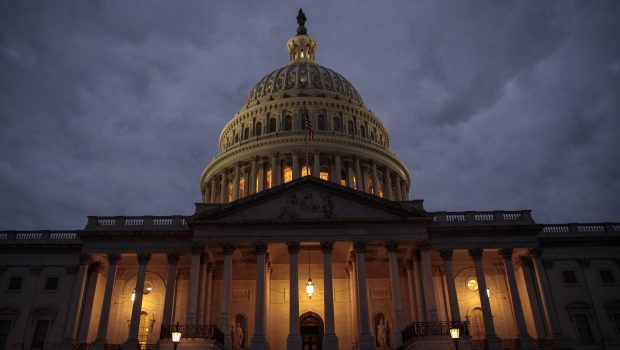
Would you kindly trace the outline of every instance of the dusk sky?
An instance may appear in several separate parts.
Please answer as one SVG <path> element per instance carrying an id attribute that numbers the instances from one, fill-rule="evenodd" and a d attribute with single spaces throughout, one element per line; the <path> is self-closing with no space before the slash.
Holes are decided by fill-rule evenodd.
<path id="1" fill-rule="evenodd" d="M 532 209 L 536 222 L 553 223 L 620 221 L 620 1 L 280 1 L 276 2 L 252 1 L 0 1 L 0 229 L 79 229 L 85 226 L 88 215 L 191 215 L 200 199 L 199 177 L 217 151 L 219 133 L 240 107 L 253 85 L 268 73 L 288 63 L 286 41 L 295 34 L 297 9 L 304 7 L 308 32 L 318 41 L 317 62 L 342 74 L 357 88 L 369 108 L 384 122 L 391 137 L 391 149 L 403 160 L 413 176 L 410 198 L 424 199 L 427 211 L 496 210 Z"/>

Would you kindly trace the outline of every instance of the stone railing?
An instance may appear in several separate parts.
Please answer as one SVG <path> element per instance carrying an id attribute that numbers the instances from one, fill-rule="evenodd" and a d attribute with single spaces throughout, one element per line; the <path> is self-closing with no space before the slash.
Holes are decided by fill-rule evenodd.
<path id="1" fill-rule="evenodd" d="M 222 344 L 224 343 L 224 334 L 217 326 L 213 325 L 161 325 L 160 339 L 166 339 L 171 338 L 171 333 L 177 329 L 181 332 L 182 338 L 187 339 L 193 339 L 197 338 L 208 339 L 212 339 Z"/>
<path id="2" fill-rule="evenodd" d="M 6 240 L 15 241 L 13 240 L 22 241 L 43 241 L 48 242 L 74 240 L 78 240 L 77 233 L 80 231 L 56 231 L 43 230 L 39 231 L 0 231 L 0 242 Z"/>
<path id="3" fill-rule="evenodd" d="M 465 336 L 469 335 L 468 321 L 461 322 L 439 321 L 436 322 L 414 322 L 410 324 L 401 332 L 403 343 L 407 343 L 417 337 L 432 336 L 450 336 L 450 329 L 457 326 L 459 329 L 460 335 Z"/>
<path id="4" fill-rule="evenodd" d="M 179 215 L 173 216 L 114 216 L 110 217 L 94 216 L 89 216 L 86 230 L 121 230 L 144 229 L 184 229 L 188 227 L 187 222 L 188 217 Z"/>
<path id="5" fill-rule="evenodd" d="M 509 223 L 534 224 L 535 223 L 531 215 L 531 210 L 522 210 L 520 211 L 477 211 L 449 212 L 443 211 L 430 213 L 433 217 L 433 223 L 438 224 L 447 224 L 451 225 L 460 224 L 486 224 Z"/>
<path id="6" fill-rule="evenodd" d="M 552 237 L 558 235 L 566 236 L 575 235 L 580 235 L 592 233 L 597 233 L 603 235 L 620 235 L 620 223 L 590 223 L 586 224 L 574 223 L 569 224 L 548 224 L 544 226 L 542 233 L 542 237 Z"/>

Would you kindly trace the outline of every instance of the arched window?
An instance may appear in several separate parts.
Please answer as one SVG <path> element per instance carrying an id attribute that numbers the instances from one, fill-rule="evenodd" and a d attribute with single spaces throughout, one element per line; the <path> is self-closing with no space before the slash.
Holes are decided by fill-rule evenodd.
<path id="1" fill-rule="evenodd" d="M 380 178 L 379 180 L 378 189 L 378 193 L 379 197 L 384 198 L 383 183 L 383 182 Z"/>
<path id="2" fill-rule="evenodd" d="M 374 185 L 371 177 L 369 176 L 367 179 L 367 192 L 373 194 L 374 194 Z"/>
<path id="3" fill-rule="evenodd" d="M 305 176 L 311 175 L 311 171 L 309 166 L 306 166 L 304 165 L 301 172 L 302 177 Z"/>
<path id="4" fill-rule="evenodd" d="M 262 131 L 262 124 L 263 123 L 260 122 L 256 123 L 255 130 L 255 136 L 259 137 L 260 135 L 261 137 Z"/>
<path id="5" fill-rule="evenodd" d="M 333 120 L 333 130 L 339 132 L 341 132 L 341 121 L 339 117 L 334 117 Z"/>
<path id="6" fill-rule="evenodd" d="M 347 175 L 345 169 L 341 169 L 341 175 L 340 184 L 343 186 L 347 186 Z"/>
<path id="7" fill-rule="evenodd" d="M 234 139 L 235 141 L 233 142 L 238 143 L 239 141 L 239 135 L 235 133 Z"/>
<path id="8" fill-rule="evenodd" d="M 360 137 L 365 138 L 366 138 L 366 128 L 363 126 L 361 126 L 360 129 Z"/>
<path id="9" fill-rule="evenodd" d="M 239 198 L 243 198 L 245 195 L 245 179 L 242 175 L 239 180 Z"/>
<path id="10" fill-rule="evenodd" d="M 256 176 L 255 187 L 255 193 L 259 192 L 260 191 L 259 188 L 259 178 L 260 177 Z"/>
<path id="11" fill-rule="evenodd" d="M 267 171 L 265 175 L 265 187 L 266 189 L 270 189 L 272 185 L 272 171 L 271 169 L 267 170 Z"/>
<path id="12" fill-rule="evenodd" d="M 286 115 L 284 119 L 284 131 L 291 131 L 292 129 L 292 118 L 290 115 Z"/>
<path id="13" fill-rule="evenodd" d="M 319 115 L 317 119 L 319 120 L 317 122 L 318 126 L 318 130 L 325 130 L 326 128 L 325 116 L 323 115 Z"/>
<path id="14" fill-rule="evenodd" d="M 250 130 L 249 127 L 245 127 L 244 132 L 244 140 L 247 140 L 249 137 Z"/>
<path id="15" fill-rule="evenodd" d="M 233 185 L 231 181 L 227 186 L 227 202 L 232 202 L 233 200 Z"/>
<path id="16" fill-rule="evenodd" d="M 284 183 L 285 183 L 289 182 L 293 180 L 293 173 L 291 168 L 287 166 L 288 167 L 285 167 L 283 171 L 283 175 Z"/>
<path id="17" fill-rule="evenodd" d="M 354 135 L 354 129 L 353 122 L 349 120 L 347 124 L 348 134 L 352 136 Z"/>
<path id="18" fill-rule="evenodd" d="M 270 118 L 269 121 L 268 128 L 268 132 L 271 133 L 275 132 L 276 130 L 276 118 Z"/>

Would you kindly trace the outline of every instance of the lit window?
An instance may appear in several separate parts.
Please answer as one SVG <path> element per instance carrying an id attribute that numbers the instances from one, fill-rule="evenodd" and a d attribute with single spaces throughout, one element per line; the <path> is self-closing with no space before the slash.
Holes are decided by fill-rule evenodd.
<path id="1" fill-rule="evenodd" d="M 239 181 L 239 198 L 241 198 L 245 196 L 245 190 L 244 192 L 245 186 L 245 178 L 242 176 Z"/>
<path id="2" fill-rule="evenodd" d="M 272 186 L 272 173 L 271 169 L 266 172 L 265 181 L 265 188 L 270 189 Z"/>
<path id="3" fill-rule="evenodd" d="M 381 180 L 379 180 L 378 193 L 379 191 L 378 195 L 382 198 L 384 197 L 383 184 Z"/>
<path id="4" fill-rule="evenodd" d="M 321 171 L 320 174 L 320 178 L 323 180 L 328 180 L 329 178 L 329 172 L 325 171 Z"/>
<path id="5" fill-rule="evenodd" d="M 345 179 L 341 179 L 341 185 L 343 186 L 347 186 L 347 180 Z"/>
<path id="6" fill-rule="evenodd" d="M 355 176 L 352 177 L 353 184 L 353 188 L 356 188 L 357 190 L 357 181 Z"/>
<path id="7" fill-rule="evenodd" d="M 289 167 L 285 167 L 284 170 L 283 174 L 284 176 L 284 183 L 286 183 L 292 181 L 293 177 L 292 169 Z"/>
<path id="8" fill-rule="evenodd" d="M 472 278 L 472 279 L 467 280 L 466 284 L 468 289 L 473 291 L 477 291 L 479 287 L 478 286 L 477 280 Z"/>
<path id="9" fill-rule="evenodd" d="M 302 169 L 302 177 L 305 176 L 311 175 L 311 172 L 309 167 L 308 166 L 304 166 Z"/>
<path id="10" fill-rule="evenodd" d="M 371 177 L 368 177 L 367 180 L 368 188 L 367 186 L 368 192 L 369 193 L 374 194 L 374 185 Z"/>
<path id="11" fill-rule="evenodd" d="M 259 192 L 259 179 L 257 175 L 255 183 L 255 192 Z"/>
<path id="12" fill-rule="evenodd" d="M 227 198 L 228 202 L 232 202 L 233 198 L 233 187 L 232 183 L 229 183 L 227 187 Z"/>

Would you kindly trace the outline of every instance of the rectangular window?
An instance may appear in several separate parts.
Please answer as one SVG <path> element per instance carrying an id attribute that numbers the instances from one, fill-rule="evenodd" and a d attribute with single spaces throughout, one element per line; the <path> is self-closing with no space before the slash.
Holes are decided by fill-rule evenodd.
<path id="1" fill-rule="evenodd" d="M 3 349 L 2 350 L 6 348 L 6 343 L 7 341 L 10 328 L 11 322 L 10 320 L 0 320 L 0 349 Z"/>
<path id="2" fill-rule="evenodd" d="M 576 276 L 575 271 L 569 270 L 564 270 L 566 271 L 562 271 L 562 275 L 564 283 L 567 284 L 578 284 Z"/>
<path id="3" fill-rule="evenodd" d="M 607 284 L 611 284 L 615 283 L 615 280 L 612 271 L 608 269 L 600 269 L 599 271 L 602 283 Z"/>
<path id="4" fill-rule="evenodd" d="M 46 291 L 53 291 L 57 290 L 58 286 L 59 278 L 57 277 L 49 277 L 47 278 L 46 279 L 44 289 Z"/>
<path id="5" fill-rule="evenodd" d="M 594 341 L 589 322 L 586 314 L 575 314 L 574 316 L 579 338 L 580 345 L 594 344 Z"/>
<path id="6" fill-rule="evenodd" d="M 22 277 L 11 277 L 9 281 L 9 283 L 8 290 L 15 291 L 21 290 L 22 284 Z"/>
<path id="7" fill-rule="evenodd" d="M 48 331 L 49 320 L 37 320 L 33 336 L 32 344 L 31 349 L 44 349 L 47 331 Z"/>

